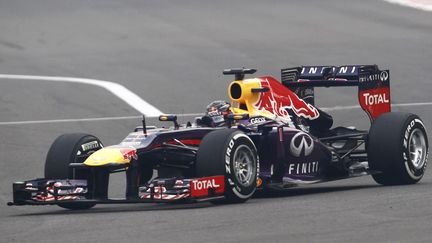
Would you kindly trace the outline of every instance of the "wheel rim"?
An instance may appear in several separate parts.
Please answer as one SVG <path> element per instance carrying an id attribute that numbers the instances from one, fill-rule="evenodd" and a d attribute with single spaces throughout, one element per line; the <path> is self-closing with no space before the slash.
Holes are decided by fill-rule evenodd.
<path id="1" fill-rule="evenodd" d="M 411 134 L 410 133 L 408 148 L 409 146 L 409 157 L 411 162 L 416 169 L 420 169 L 424 166 L 425 162 L 426 156 L 427 151 L 425 133 L 424 135 L 423 131 L 418 128 L 415 128 Z"/>
<path id="2" fill-rule="evenodd" d="M 234 154 L 234 170 L 237 181 L 243 186 L 246 187 L 252 185 L 253 181 L 254 171 L 254 161 L 255 161 L 253 152 L 248 146 L 244 145 L 240 145 L 236 150 Z"/>

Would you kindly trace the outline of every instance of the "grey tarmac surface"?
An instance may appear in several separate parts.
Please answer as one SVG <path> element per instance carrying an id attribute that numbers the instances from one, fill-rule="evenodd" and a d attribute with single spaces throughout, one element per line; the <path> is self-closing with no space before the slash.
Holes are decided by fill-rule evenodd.
<path id="1" fill-rule="evenodd" d="M 228 67 L 251 67 L 259 69 L 259 75 L 272 75 L 278 78 L 280 68 L 299 65 L 374 63 L 391 69 L 393 103 L 431 102 L 430 69 L 432 65 L 432 14 L 375 0 L 355 1 L 332 0 L 326 1 L 136 1 L 129 0 L 59 1 L 50 0 L 32 1 L 16 0 L 12 1 L 0 0 L 0 73 L 67 76 L 101 79 L 121 83 L 166 113 L 200 113 L 211 100 L 225 98 L 229 78 L 221 76 L 221 70 Z M 214 206 L 210 204 L 168 205 L 159 204 L 141 205 L 102 205 L 86 211 L 70 211 L 54 207 L 7 207 L 5 203 L 11 199 L 11 185 L 13 181 L 41 177 L 46 153 L 52 141 L 62 133 L 80 131 L 97 135 L 106 145 L 117 143 L 141 121 L 137 120 L 80 122 L 25 125 L 0 125 L 0 242 L 366 242 L 428 242 L 432 241 L 431 170 L 418 185 L 386 187 L 378 186 L 369 176 L 295 189 L 277 196 L 257 197 L 242 205 Z M 0 122 L 14 121 L 122 116 L 135 116 L 137 112 L 101 88 L 77 84 L 48 83 L 31 81 L 0 80 Z M 351 89 L 321 89 L 318 93 L 318 105 L 327 107 L 357 104 L 356 91 Z M 368 128 L 368 120 L 359 109 L 332 112 L 337 124 Z M 395 108 L 420 114 L 428 128 L 432 127 L 431 106 Z M 121 196 L 124 178 L 116 174 L 110 189 L 110 195 Z"/>

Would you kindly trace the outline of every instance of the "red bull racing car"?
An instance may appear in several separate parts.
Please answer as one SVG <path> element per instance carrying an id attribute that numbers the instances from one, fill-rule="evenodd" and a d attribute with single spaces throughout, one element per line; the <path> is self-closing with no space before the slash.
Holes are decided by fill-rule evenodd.
<path id="1" fill-rule="evenodd" d="M 70 209 L 87 209 L 97 204 L 194 201 L 207 201 L 233 203 L 245 202 L 258 190 L 281 190 L 305 184 L 310 184 L 366 175 L 371 175 L 377 183 L 384 185 L 409 184 L 417 183 L 423 176 L 427 165 L 428 143 L 425 126 L 420 118 L 415 114 L 390 112 L 390 79 L 389 70 L 381 70 L 375 65 L 354 65 L 350 66 L 307 66 L 283 69 L 281 82 L 272 77 L 245 78 L 245 74 L 254 74 L 255 69 L 228 69 L 223 72 L 227 75 L 234 75 L 235 79 L 228 87 L 228 95 L 232 102 L 216 101 L 208 106 L 204 116 L 180 126 L 175 115 L 161 115 L 159 120 L 173 122 L 173 126 L 169 128 L 146 126 L 145 121 L 117 145 L 104 147 L 99 139 L 91 135 L 78 133 L 62 135 L 55 140 L 48 153 L 45 165 L 45 178 L 13 183 L 13 201 L 8 205 L 57 205 Z M 357 86 L 359 104 L 371 119 L 370 131 L 364 131 L 349 127 L 333 127 L 333 117 L 314 106 L 314 87 L 330 87 L 335 86 Z M 118 172 L 124 172 L 127 180 L 124 198 L 116 199 L 108 197 L 109 175 Z"/>

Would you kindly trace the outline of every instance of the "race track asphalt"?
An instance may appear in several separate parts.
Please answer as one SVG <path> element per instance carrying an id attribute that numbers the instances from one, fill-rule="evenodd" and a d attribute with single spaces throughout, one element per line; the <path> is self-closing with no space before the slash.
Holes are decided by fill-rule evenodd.
<path id="1" fill-rule="evenodd" d="M 279 77 L 280 68 L 299 65 L 377 64 L 391 70 L 392 103 L 431 102 L 432 32 L 432 14 L 375 0 L 355 1 L 332 0 L 254 1 L 169 1 L 109 0 L 77 1 L 51 0 L 29 1 L 19 0 L 9 1 L 1 0 L 0 5 L 0 73 L 81 77 L 113 81 L 128 87 L 144 99 L 166 113 L 200 113 L 211 100 L 227 98 L 226 89 L 229 79 L 221 74 L 222 69 L 230 67 L 249 67 L 259 69 L 258 74 Z M 139 123 L 139 119 L 109 121 L 14 125 L 0 125 L 0 242 L 282 242 L 431 242 L 432 218 L 432 171 L 428 171 L 418 185 L 385 187 L 378 186 L 369 176 L 295 189 L 278 195 L 255 198 L 242 205 L 213 206 L 209 203 L 181 205 L 150 204 L 142 205 L 102 205 L 86 211 L 70 211 L 55 207 L 8 207 L 13 181 L 42 177 L 45 156 L 51 143 L 58 135 L 68 132 L 86 132 L 98 136 L 107 145 L 117 143 Z M 133 108 L 101 88 L 80 84 L 9 80 L 0 79 L 0 122 L 123 116 L 139 115 Z M 358 103 L 355 89 L 319 89 L 317 105 L 325 107 L 348 106 Z M 359 109 L 331 112 L 337 124 L 368 128 L 368 119 Z M 412 106 L 393 109 L 416 113 L 422 117 L 431 135 L 432 119 L 431 106 Z M 122 175 L 115 175 L 109 194 L 120 197 L 124 181 Z"/>

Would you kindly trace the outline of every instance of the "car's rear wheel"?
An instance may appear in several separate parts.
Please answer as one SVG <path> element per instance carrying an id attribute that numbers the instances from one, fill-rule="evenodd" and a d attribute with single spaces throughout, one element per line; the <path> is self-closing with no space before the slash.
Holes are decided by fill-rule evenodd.
<path id="1" fill-rule="evenodd" d="M 81 133 L 71 133 L 69 134 L 64 134 L 58 137 L 53 143 L 48 151 L 45 166 L 45 178 L 50 179 L 87 179 L 85 174 L 76 172 L 75 175 L 69 168 L 69 163 L 82 163 L 90 154 L 103 147 L 102 143 L 99 139 L 92 135 Z M 58 206 L 69 209 L 87 209 L 93 207 L 95 203 L 82 203 L 78 204 L 68 203 L 62 203 Z"/>
<path id="2" fill-rule="evenodd" d="M 428 141 L 425 127 L 420 118 L 416 115 L 408 113 L 399 113 L 394 112 L 384 114 L 377 118 L 372 125 L 369 133 L 367 150 L 370 170 L 379 171 L 382 173 L 372 175 L 376 182 L 383 185 L 390 185 L 413 184 L 418 182 L 423 176 L 427 167 L 428 147 Z"/>
<path id="3" fill-rule="evenodd" d="M 240 131 L 232 129 L 222 129 L 211 132 L 204 137 L 199 147 L 196 164 L 196 173 L 198 177 L 221 175 L 225 175 L 225 200 L 218 202 L 233 203 L 239 203 L 247 201 L 253 194 L 256 189 L 256 185 L 258 165 L 258 160 L 257 151 L 254 144 L 250 138 Z"/>

